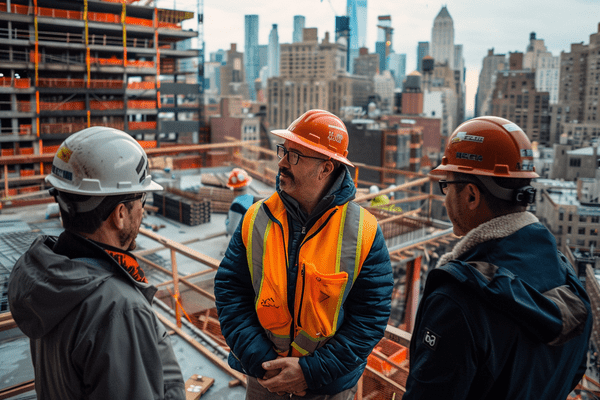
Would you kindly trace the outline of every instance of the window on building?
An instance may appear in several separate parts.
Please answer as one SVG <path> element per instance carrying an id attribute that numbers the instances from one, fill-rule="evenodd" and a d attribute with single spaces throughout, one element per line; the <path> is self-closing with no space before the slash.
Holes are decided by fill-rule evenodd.
<path id="1" fill-rule="evenodd" d="M 572 228 L 573 227 L 569 226 L 567 228 L 567 234 L 571 234 L 572 230 Z"/>
<path id="2" fill-rule="evenodd" d="M 579 158 L 571 158 L 569 161 L 569 165 L 572 167 L 580 167 L 581 165 L 581 159 Z"/>
<path id="3" fill-rule="evenodd" d="M 564 213 L 560 212 L 559 215 L 559 221 L 563 221 L 564 219 Z"/>
<path id="4" fill-rule="evenodd" d="M 594 223 L 599 223 L 600 221 L 600 216 L 592 216 L 591 218 L 591 222 Z"/>
<path id="5" fill-rule="evenodd" d="M 583 223 L 587 222 L 587 216 L 581 215 L 579 217 L 579 222 L 585 222 Z"/>
<path id="6" fill-rule="evenodd" d="M 590 235 L 593 236 L 598 236 L 598 230 L 597 228 L 593 228 L 591 229 L 590 230 Z"/>
<path id="7" fill-rule="evenodd" d="M 585 235 L 585 228 L 578 228 L 578 234 L 581 235 Z"/>
<path id="8" fill-rule="evenodd" d="M 563 227 L 564 226 L 560 225 L 558 227 L 558 234 L 562 234 L 563 232 Z"/>
<path id="9" fill-rule="evenodd" d="M 596 240 L 593 240 L 589 241 L 589 247 L 597 247 L 597 242 Z"/>
<path id="10" fill-rule="evenodd" d="M 571 214 L 569 214 L 568 219 L 569 222 L 571 222 L 573 218 L 573 215 Z"/>
<path id="11" fill-rule="evenodd" d="M 578 239 L 577 242 L 577 246 L 581 246 L 581 247 L 585 246 L 585 240 L 581 239 Z"/>

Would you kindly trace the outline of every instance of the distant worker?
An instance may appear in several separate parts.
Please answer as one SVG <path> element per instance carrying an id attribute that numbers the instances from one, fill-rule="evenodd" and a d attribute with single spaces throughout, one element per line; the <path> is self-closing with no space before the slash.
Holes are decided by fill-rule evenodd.
<path id="1" fill-rule="evenodd" d="M 468 121 L 459 126 L 450 137 L 440 166 L 431 171 L 431 175 L 443 177 L 439 184 L 455 234 L 462 237 L 451 252 L 442 256 L 437 267 L 429 272 L 418 310 L 410 347 L 410 371 L 403 400 L 426 399 L 566 399 L 586 370 L 586 356 L 592 323 L 592 316 L 588 297 L 573 268 L 557 249 L 554 236 L 526 208 L 535 199 L 535 190 L 530 184 L 531 179 L 539 176 L 534 170 L 531 144 L 522 129 L 508 120 L 496 117 L 480 117 Z"/>
<path id="2" fill-rule="evenodd" d="M 8 293 L 10 310 L 18 326 L 30 339 L 31 352 L 35 375 L 35 387 L 38 399 L 185 399 L 184 381 L 167 332 L 152 308 L 152 301 L 157 289 L 149 284 L 135 257 L 129 252 L 135 248 L 147 193 L 163 189 L 148 175 L 148 159 L 142 148 L 130 135 L 112 128 L 92 127 L 73 134 L 64 141 L 54 157 L 51 173 L 45 180 L 53 186 L 51 193 L 59 205 L 65 231 L 58 237 L 40 236 L 16 263 L 9 278 Z"/>
<path id="3" fill-rule="evenodd" d="M 254 196 L 247 193 L 247 189 L 252 180 L 252 179 L 245 170 L 238 168 L 234 168 L 230 173 L 228 179 L 227 186 L 234 191 L 235 197 L 228 211 L 228 215 L 225 222 L 227 235 L 231 236 L 235 231 L 243 216 L 248 209 L 254 202 Z"/>
<path id="4" fill-rule="evenodd" d="M 356 189 L 346 165 L 353 166 L 347 158 L 348 134 L 344 123 L 333 114 L 322 110 L 310 110 L 293 122 L 287 130 L 273 130 L 273 134 L 286 140 L 277 146 L 277 154 L 280 160 L 275 193 L 266 200 L 255 203 L 248 211 L 233 236 L 215 277 L 215 298 L 222 332 L 231 350 L 228 363 L 235 369 L 248 375 L 247 399 L 282 399 L 277 394 L 290 398 L 347 400 L 354 398 L 357 382 L 365 369 L 368 355 L 383 336 L 390 314 L 393 279 L 389 255 L 382 232 L 374 216 L 353 201 Z"/>
<path id="5" fill-rule="evenodd" d="M 382 207 L 389 204 L 390 200 L 388 196 L 384 194 L 382 194 L 377 196 L 371 200 L 370 205 L 372 207 Z M 369 189 L 369 194 L 374 194 L 379 193 L 379 189 L 376 185 L 372 185 Z"/>

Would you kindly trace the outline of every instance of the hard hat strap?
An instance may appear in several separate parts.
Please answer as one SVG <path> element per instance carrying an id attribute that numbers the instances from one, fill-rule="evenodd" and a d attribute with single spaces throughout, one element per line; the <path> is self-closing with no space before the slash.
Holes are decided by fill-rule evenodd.
<path id="1" fill-rule="evenodd" d="M 97 208 L 102 202 L 105 198 L 105 196 L 89 196 L 89 198 L 84 201 L 77 202 L 71 201 L 62 196 L 60 191 L 56 190 L 56 188 L 53 188 L 48 191 L 55 199 L 62 209 L 68 212 L 70 215 L 74 215 L 78 213 L 84 213 L 89 212 Z"/>
<path id="2" fill-rule="evenodd" d="M 535 202 L 536 189 L 529 185 L 516 189 L 505 188 L 498 185 L 493 178 L 494 177 L 478 175 L 476 177 L 486 188 L 492 195 L 500 199 L 512 202 L 515 202 L 525 206 L 534 202 Z"/>

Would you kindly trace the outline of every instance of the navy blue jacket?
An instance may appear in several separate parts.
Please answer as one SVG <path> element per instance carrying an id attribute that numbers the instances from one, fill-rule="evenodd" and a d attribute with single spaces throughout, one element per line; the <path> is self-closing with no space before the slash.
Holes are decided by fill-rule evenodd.
<path id="1" fill-rule="evenodd" d="M 553 235 L 529 213 L 516 213 L 493 220 L 471 232 L 457 244 L 453 252 L 441 258 L 441 267 L 430 271 L 418 311 L 410 349 L 410 371 L 404 400 L 441 398 L 448 399 L 565 399 L 583 375 L 592 321 L 589 299 L 570 264 L 557 249 Z"/>
<path id="2" fill-rule="evenodd" d="M 313 355 L 300 358 L 300 364 L 308 386 L 308 394 L 335 394 L 354 386 L 364 371 L 368 355 L 383 336 L 390 315 L 393 278 L 389 254 L 379 226 L 369 253 L 343 307 L 340 317 L 343 321 L 334 336 L 327 344 L 315 351 Z M 265 373 L 261 365 L 264 361 L 274 360 L 278 356 L 258 320 L 255 310 L 255 295 L 250 276 L 245 247 L 241 235 L 240 224 L 233 236 L 215 278 L 215 297 L 222 332 L 231 350 L 229 361 L 231 367 L 250 376 L 262 378 Z M 300 223 L 303 218 L 300 210 L 294 208 L 294 201 L 280 192 L 286 207 L 290 229 L 289 249 L 276 248 L 272 250 L 288 252 L 288 259 L 294 259 L 304 236 L 314 221 L 328 209 L 336 205 L 341 205 L 353 199 L 356 191 L 349 173 L 345 167 L 333 187 L 317 207 L 313 214 Z M 292 314 L 294 309 L 294 295 L 298 271 L 292 264 L 287 273 L 289 307 Z"/>

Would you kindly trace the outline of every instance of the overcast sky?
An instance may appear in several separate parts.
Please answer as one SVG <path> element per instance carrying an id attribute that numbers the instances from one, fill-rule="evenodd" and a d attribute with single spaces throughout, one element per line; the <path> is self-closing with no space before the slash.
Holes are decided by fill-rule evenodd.
<path id="1" fill-rule="evenodd" d="M 419 41 L 431 41 L 431 31 L 434 19 L 445 4 L 453 20 L 455 33 L 455 44 L 462 44 L 469 83 L 467 109 L 472 108 L 472 101 L 482 61 L 489 49 L 494 48 L 496 54 L 527 50 L 530 32 L 536 32 L 538 39 L 544 39 L 547 49 L 557 56 L 562 51 L 570 51 L 571 43 L 589 43 L 589 35 L 597 32 L 600 21 L 600 0 L 367 0 L 367 48 L 374 53 L 377 36 L 377 16 L 390 14 L 393 28 L 393 48 L 396 53 L 405 53 L 407 57 L 407 74 L 416 69 L 416 48 Z M 244 16 L 248 14 L 259 14 L 259 44 L 267 44 L 272 24 L 278 24 L 279 43 L 292 43 L 293 15 L 305 15 L 307 28 L 316 27 L 321 41 L 327 30 L 333 38 L 335 27 L 335 16 L 346 14 L 346 0 L 204 0 L 204 35 L 206 60 L 210 53 L 220 49 L 229 49 L 231 43 L 236 43 L 239 51 L 244 52 Z M 158 0 L 158 7 L 173 8 L 195 11 L 199 0 Z"/>

